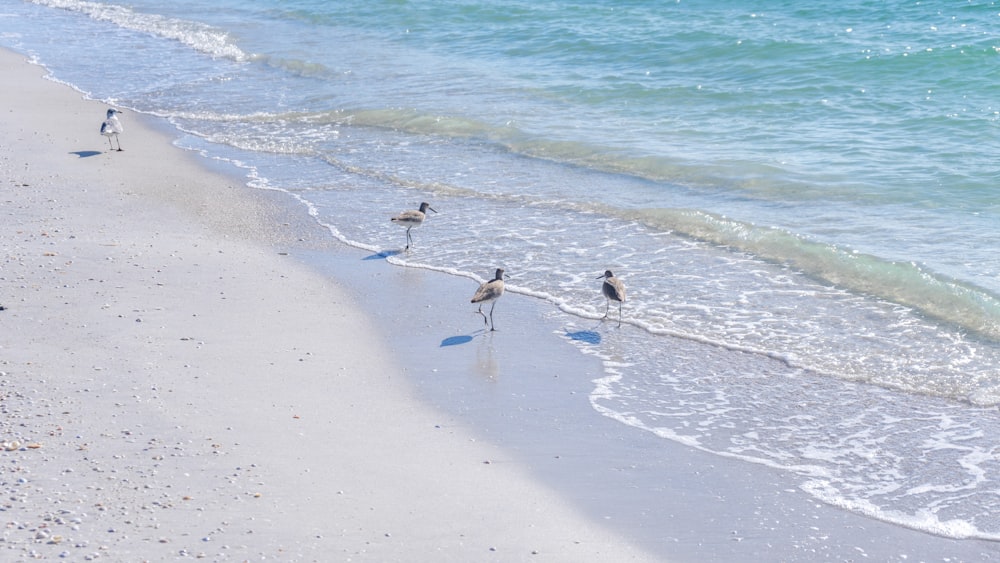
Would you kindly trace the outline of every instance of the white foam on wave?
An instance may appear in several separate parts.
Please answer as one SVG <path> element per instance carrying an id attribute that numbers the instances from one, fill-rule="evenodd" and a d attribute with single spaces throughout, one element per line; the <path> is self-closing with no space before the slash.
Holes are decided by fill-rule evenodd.
<path id="1" fill-rule="evenodd" d="M 977 528 L 973 523 L 960 519 L 943 520 L 935 513 L 926 509 L 917 510 L 913 515 L 894 510 L 887 510 L 864 499 L 849 499 L 828 482 L 820 480 L 814 480 L 801 485 L 802 489 L 816 498 L 828 504 L 883 521 L 945 537 L 956 539 L 978 539 L 994 541 L 1000 540 L 1000 533 L 990 533 Z"/>
<path id="2" fill-rule="evenodd" d="M 973 391 L 968 395 L 968 399 L 973 405 L 980 406 L 991 406 L 1000 405 L 1000 385 L 989 385 Z"/>
<path id="3" fill-rule="evenodd" d="M 919 508 L 912 512 L 887 508 L 869 500 L 839 490 L 833 483 L 844 476 L 823 466 L 835 467 L 844 454 L 830 451 L 820 454 L 814 448 L 812 456 L 804 456 L 825 465 L 814 465 L 806 463 L 788 464 L 763 457 L 717 450 L 714 445 L 706 443 L 698 433 L 682 433 L 673 428 L 651 426 L 637 414 L 628 414 L 619 409 L 607 407 L 603 401 L 619 397 L 612 387 L 622 379 L 619 373 L 594 380 L 595 388 L 590 397 L 593 408 L 601 414 L 625 424 L 654 434 L 659 437 L 718 456 L 762 465 L 784 471 L 790 471 L 808 478 L 799 488 L 824 503 L 882 521 L 933 534 L 956 539 L 980 539 L 994 541 L 1000 540 L 1000 533 L 981 529 L 974 522 L 960 518 L 943 519 L 930 507 Z M 964 489 L 974 492 L 977 487 L 929 487 L 915 488 L 908 493 L 917 494 L 931 492 L 953 492 Z M 883 494 L 895 491 L 900 487 L 894 483 L 884 483 L 873 492 Z"/>
<path id="4" fill-rule="evenodd" d="M 249 56 L 231 41 L 228 34 L 216 28 L 200 23 L 152 14 L 139 13 L 127 7 L 114 4 L 76 0 L 31 0 L 34 4 L 82 13 L 95 20 L 109 22 L 123 28 L 178 41 L 192 48 L 215 57 L 226 58 L 241 62 L 249 60 Z"/>
<path id="5" fill-rule="evenodd" d="M 995 425 L 990 415 L 930 397 L 909 397 L 890 390 L 823 377 L 744 354 L 706 346 L 686 339 L 672 339 L 658 347 L 652 342 L 626 357 L 633 365 L 622 363 L 619 336 L 587 339 L 568 329 L 565 337 L 582 352 L 602 359 L 605 375 L 593 381 L 591 407 L 607 417 L 665 439 L 726 458 L 768 466 L 798 476 L 802 489 L 822 502 L 886 522 L 952 538 L 1000 539 L 1000 523 L 992 511 L 993 490 L 1000 477 L 1000 457 L 992 440 Z"/>

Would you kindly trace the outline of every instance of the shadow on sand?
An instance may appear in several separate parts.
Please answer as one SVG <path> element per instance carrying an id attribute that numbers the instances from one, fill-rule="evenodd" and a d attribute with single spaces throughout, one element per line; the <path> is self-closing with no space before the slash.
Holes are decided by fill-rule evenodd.
<path id="1" fill-rule="evenodd" d="M 567 331 L 566 336 L 572 340 L 594 345 L 600 344 L 602 338 L 600 333 L 595 330 L 580 330 L 582 331 L 571 332 Z"/>
<path id="2" fill-rule="evenodd" d="M 401 254 L 404 251 L 400 250 L 385 250 L 362 258 L 362 260 L 383 260 L 387 258 Z"/>
<path id="3" fill-rule="evenodd" d="M 444 347 L 465 344 L 472 341 L 474 337 L 471 335 L 459 335 L 446 338 L 441 342 L 440 347 Z"/>
<path id="4" fill-rule="evenodd" d="M 454 346 L 468 343 L 478 336 L 483 336 L 491 333 L 491 331 L 485 329 L 481 329 L 467 335 L 458 335 L 449 337 L 442 340 L 440 347 Z"/>
<path id="5" fill-rule="evenodd" d="M 86 151 L 74 151 L 70 153 L 76 155 L 80 158 L 85 158 L 94 156 L 102 154 L 102 151 L 95 151 L 90 150 Z"/>

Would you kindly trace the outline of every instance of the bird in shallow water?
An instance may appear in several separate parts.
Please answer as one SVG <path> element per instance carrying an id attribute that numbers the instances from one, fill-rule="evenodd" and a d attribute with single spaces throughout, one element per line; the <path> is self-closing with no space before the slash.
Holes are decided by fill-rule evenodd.
<path id="1" fill-rule="evenodd" d="M 604 274 L 596 279 L 604 278 L 604 282 L 602 286 L 602 294 L 606 297 L 607 303 L 606 312 L 603 318 L 607 318 L 609 312 L 611 299 L 619 302 L 619 321 L 618 326 L 621 327 L 622 313 L 622 304 L 625 300 L 625 288 L 623 282 L 613 274 L 611 270 L 606 270 Z"/>
<path id="2" fill-rule="evenodd" d="M 504 273 L 503 269 L 497 268 L 494 279 L 481 284 L 472 299 L 471 304 L 480 303 L 478 313 L 482 315 L 484 319 L 484 324 L 490 326 L 490 330 L 494 332 L 495 328 L 492 316 L 496 300 L 500 298 L 504 293 L 505 287 L 503 279 Z M 488 302 L 492 303 L 489 315 L 489 322 L 487 322 L 487 316 L 482 310 L 482 305 Z"/>
<path id="3" fill-rule="evenodd" d="M 428 210 L 436 212 L 427 202 L 422 202 L 420 206 L 419 210 L 407 210 L 392 218 L 391 221 L 400 225 L 406 227 L 406 237 L 407 241 L 406 248 L 408 250 L 412 244 L 411 229 L 422 225 L 426 217 L 426 213 Z"/>
<path id="4" fill-rule="evenodd" d="M 120 144 L 120 140 L 118 140 L 118 135 L 123 132 L 123 127 L 117 116 L 121 111 L 113 108 L 107 110 L 106 119 L 102 124 L 100 130 L 101 134 L 107 137 L 112 150 L 122 151 Z M 113 136 L 118 143 L 118 147 L 116 150 L 111 141 Z"/>

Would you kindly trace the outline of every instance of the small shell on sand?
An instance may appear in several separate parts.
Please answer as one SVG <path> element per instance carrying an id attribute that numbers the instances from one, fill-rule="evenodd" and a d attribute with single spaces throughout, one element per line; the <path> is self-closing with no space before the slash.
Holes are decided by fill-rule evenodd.
<path id="1" fill-rule="evenodd" d="M 13 441 L 7 441 L 0 443 L 0 447 L 7 451 L 14 451 L 20 449 L 21 445 L 19 441 L 15 440 Z"/>

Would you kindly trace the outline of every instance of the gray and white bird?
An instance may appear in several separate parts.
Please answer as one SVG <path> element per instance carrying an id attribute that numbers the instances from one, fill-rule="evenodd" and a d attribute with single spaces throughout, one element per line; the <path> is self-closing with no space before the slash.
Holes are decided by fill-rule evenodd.
<path id="1" fill-rule="evenodd" d="M 421 226 L 425 219 L 427 210 L 433 211 L 437 214 L 436 210 L 432 209 L 428 203 L 422 202 L 420 206 L 419 210 L 408 210 L 403 212 L 396 216 L 391 218 L 391 221 L 400 225 L 406 227 L 406 238 L 407 240 L 406 249 L 409 249 L 412 243 L 411 229 L 417 227 Z"/>
<path id="2" fill-rule="evenodd" d="M 622 313 L 622 305 L 625 300 L 626 296 L 625 288 L 623 282 L 613 274 L 611 270 L 606 270 L 604 274 L 596 279 L 604 278 L 604 282 L 602 286 L 602 294 L 606 297 L 607 303 L 606 312 L 603 318 L 607 318 L 609 313 L 610 306 L 610 302 L 615 299 L 619 304 L 619 321 L 618 326 L 621 327 Z"/>
<path id="3" fill-rule="evenodd" d="M 118 135 L 123 132 L 123 127 L 117 116 L 121 111 L 113 108 L 107 110 L 106 119 L 102 124 L 100 130 L 101 134 L 107 137 L 112 150 L 122 151 L 120 144 L 120 140 L 118 140 Z M 112 136 L 118 143 L 118 147 L 116 150 L 111 141 Z"/>
<path id="4" fill-rule="evenodd" d="M 490 330 L 494 332 L 495 328 L 492 316 L 496 301 L 503 295 L 505 288 L 503 277 L 505 273 L 503 269 L 497 268 L 494 279 L 481 284 L 472 299 L 471 304 L 480 303 L 478 313 L 482 315 L 484 319 L 484 324 L 490 326 Z M 489 322 L 487 322 L 487 316 L 482 310 L 483 303 L 492 303 L 489 315 Z"/>

